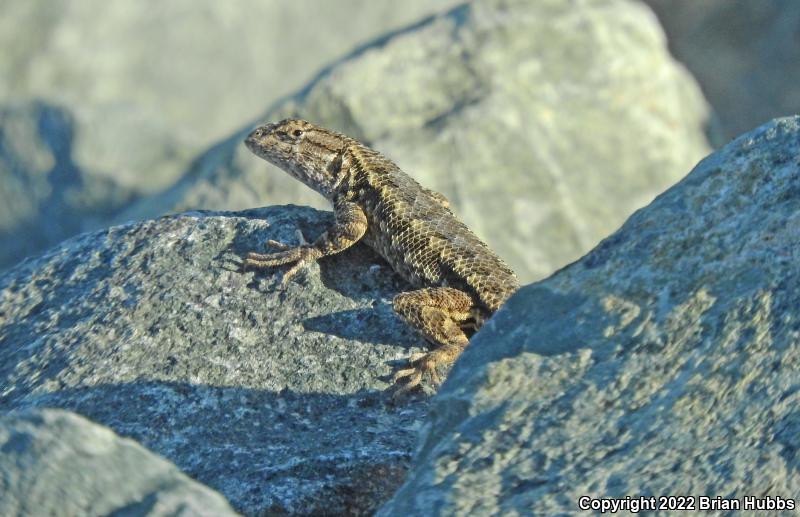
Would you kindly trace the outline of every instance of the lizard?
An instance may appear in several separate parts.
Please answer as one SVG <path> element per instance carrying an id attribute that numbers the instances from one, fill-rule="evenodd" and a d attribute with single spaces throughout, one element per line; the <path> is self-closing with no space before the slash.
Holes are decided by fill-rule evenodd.
<path id="1" fill-rule="evenodd" d="M 302 268 L 324 257 L 341 252 L 359 242 L 364 242 L 382 256 L 395 271 L 416 289 L 398 294 L 392 300 L 392 308 L 403 320 L 435 346 L 430 352 L 414 354 L 409 358 L 408 367 L 397 371 L 393 377 L 397 396 L 418 387 L 426 374 L 436 386 L 441 382 L 436 367 L 452 364 L 468 344 L 470 338 L 484 323 L 519 287 L 517 277 L 510 267 L 453 214 L 444 195 L 424 187 L 382 154 L 347 136 L 300 119 L 285 119 L 256 127 L 245 139 L 246 147 L 257 156 L 275 165 L 323 196 L 333 204 L 335 223 L 313 242 L 292 246 L 272 240 L 266 243 L 279 251 L 265 254 L 250 251 L 243 259 L 243 268 L 270 268 L 289 265 L 282 278 L 283 286 Z"/>

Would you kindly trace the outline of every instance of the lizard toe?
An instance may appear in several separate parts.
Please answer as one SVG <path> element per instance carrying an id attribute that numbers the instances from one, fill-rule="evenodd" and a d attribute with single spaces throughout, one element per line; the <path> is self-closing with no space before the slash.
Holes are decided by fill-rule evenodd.
<path id="1" fill-rule="evenodd" d="M 397 398 L 407 393 L 421 385 L 422 380 L 426 373 L 429 375 L 433 384 L 437 385 L 441 384 L 441 379 L 436 370 L 435 352 L 427 353 L 416 353 L 410 356 L 409 361 L 411 367 L 400 370 L 395 373 L 393 377 L 393 382 L 398 385 L 397 389 L 392 398 Z M 409 379 L 403 384 L 399 386 L 399 381 L 406 378 Z"/>
<path id="2" fill-rule="evenodd" d="M 418 352 L 413 354 L 408 358 L 409 363 L 413 364 L 417 362 L 421 359 L 428 355 L 428 353 L 424 352 Z"/>
<path id="3" fill-rule="evenodd" d="M 284 273 L 281 282 L 282 287 L 286 287 L 291 279 L 307 265 L 311 261 L 301 260 L 297 261 L 293 266 Z"/>
<path id="4" fill-rule="evenodd" d="M 409 377 L 411 378 L 403 385 L 397 385 L 397 388 L 392 396 L 393 399 L 397 400 L 405 395 L 421 384 L 422 374 L 418 369 L 414 368 L 406 370 L 398 372 L 398 374 L 403 373 L 403 376 L 395 376 L 395 383 L 398 378 Z"/>
<path id="5" fill-rule="evenodd" d="M 401 379 L 406 378 L 404 377 L 409 377 L 417 373 L 417 368 L 408 368 L 406 369 L 400 370 L 395 373 L 392 379 L 393 382 L 397 383 Z"/>
<path id="6" fill-rule="evenodd" d="M 290 250 L 291 246 L 281 242 L 274 240 L 269 240 L 265 243 L 269 246 L 277 249 L 283 251 Z"/>

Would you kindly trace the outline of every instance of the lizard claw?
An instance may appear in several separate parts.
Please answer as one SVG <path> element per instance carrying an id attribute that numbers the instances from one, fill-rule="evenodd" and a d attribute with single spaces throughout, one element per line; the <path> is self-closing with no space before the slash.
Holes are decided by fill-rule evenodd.
<path id="1" fill-rule="evenodd" d="M 291 246 L 280 242 L 275 240 L 269 240 L 265 243 L 269 246 L 277 249 L 283 251 L 285 251 L 291 248 Z"/>
<path id="2" fill-rule="evenodd" d="M 285 251 L 289 250 L 293 248 L 293 246 L 274 240 L 270 239 L 265 243 L 269 246 L 277 249 L 281 251 Z M 301 230 L 297 228 L 295 234 L 299 243 L 299 247 L 307 246 L 308 244 Z M 260 255 L 252 252 L 247 255 Z"/>

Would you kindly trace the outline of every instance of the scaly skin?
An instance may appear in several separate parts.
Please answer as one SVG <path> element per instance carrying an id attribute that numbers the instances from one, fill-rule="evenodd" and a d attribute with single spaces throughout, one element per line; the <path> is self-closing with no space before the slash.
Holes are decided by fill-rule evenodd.
<path id="1" fill-rule="evenodd" d="M 386 157 L 349 137 L 302 120 L 289 119 L 257 127 L 245 140 L 247 147 L 258 156 L 274 164 L 326 197 L 334 206 L 335 224 L 311 244 L 291 247 L 272 241 L 268 243 L 281 251 L 269 254 L 248 253 L 243 266 L 263 268 L 292 264 L 283 279 L 284 284 L 305 265 L 326 256 L 343 251 L 361 240 L 383 256 L 393 269 L 418 289 L 394 297 L 393 307 L 399 315 L 438 347 L 430 353 L 411 356 L 409 368 L 396 372 L 395 380 L 409 378 L 395 394 L 402 394 L 419 385 L 424 374 L 429 374 L 435 384 L 440 382 L 435 367 L 452 363 L 468 344 L 469 337 L 520 287 L 514 272 L 452 213 L 444 196 L 421 186 Z"/>

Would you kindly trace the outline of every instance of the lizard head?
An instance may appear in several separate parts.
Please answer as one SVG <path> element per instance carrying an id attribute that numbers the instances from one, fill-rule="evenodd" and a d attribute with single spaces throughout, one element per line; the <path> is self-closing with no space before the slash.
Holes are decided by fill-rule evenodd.
<path id="1" fill-rule="evenodd" d="M 267 124 L 258 127 L 249 134 L 245 140 L 245 144 L 253 153 L 277 166 L 329 199 L 333 197 L 342 163 L 342 154 L 347 144 L 346 137 L 337 133 L 314 125 L 306 121 L 297 119 L 286 119 L 279 122 Z"/>

